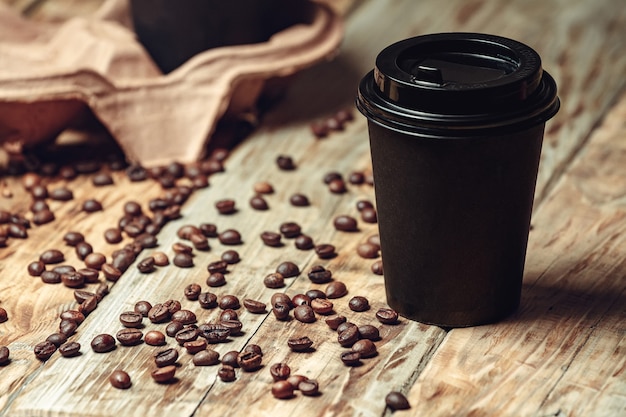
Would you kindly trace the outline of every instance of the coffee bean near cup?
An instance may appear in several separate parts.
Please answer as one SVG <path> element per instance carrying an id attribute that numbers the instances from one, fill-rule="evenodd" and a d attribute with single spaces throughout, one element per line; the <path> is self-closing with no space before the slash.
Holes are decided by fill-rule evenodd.
<path id="1" fill-rule="evenodd" d="M 540 56 L 528 46 L 517 41 L 493 35 L 473 33 L 442 33 L 414 37 L 390 45 L 377 56 L 375 67 L 360 83 L 356 103 L 359 110 L 367 116 L 387 301 L 389 306 L 405 317 L 426 323 L 452 327 L 473 326 L 497 321 L 512 313 L 519 305 L 528 236 L 545 123 L 558 112 L 559 106 L 555 80 L 542 69 Z"/>

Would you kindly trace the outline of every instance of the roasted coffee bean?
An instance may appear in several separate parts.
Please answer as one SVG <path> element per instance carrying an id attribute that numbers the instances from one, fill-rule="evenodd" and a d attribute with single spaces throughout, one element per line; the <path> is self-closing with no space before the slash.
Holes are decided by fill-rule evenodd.
<path id="1" fill-rule="evenodd" d="M 86 299 L 83 303 L 79 305 L 78 310 L 84 314 L 85 316 L 88 315 L 96 309 L 98 304 L 98 298 L 94 293 L 94 295 Z"/>
<path id="2" fill-rule="evenodd" d="M 289 309 L 291 309 L 295 307 L 294 303 L 292 301 L 291 297 L 289 296 L 285 293 L 278 292 L 271 295 L 271 304 L 273 305 L 277 303 L 283 303 L 287 305 Z"/>
<path id="3" fill-rule="evenodd" d="M 79 311 L 77 310 L 66 310 L 61 313 L 59 317 L 62 321 L 65 320 L 72 321 L 79 325 L 85 320 L 85 315 Z"/>
<path id="4" fill-rule="evenodd" d="M 33 223 L 37 225 L 41 225 L 49 223 L 55 220 L 55 216 L 53 212 L 49 210 L 41 210 L 34 213 L 33 218 Z"/>
<path id="5" fill-rule="evenodd" d="M 76 270 L 72 265 L 64 264 L 63 265 L 59 265 L 55 266 L 52 270 L 60 274 L 63 274 L 72 272 L 76 272 Z"/>
<path id="6" fill-rule="evenodd" d="M 228 264 L 227 262 L 223 260 L 218 260 L 220 261 L 214 261 L 209 263 L 207 267 L 207 271 L 210 273 L 222 273 L 222 274 L 227 272 Z"/>
<path id="7" fill-rule="evenodd" d="M 295 245 L 297 249 L 302 250 L 309 250 L 313 248 L 314 248 L 314 244 L 313 240 L 310 236 L 302 234 L 295 238 Z"/>
<path id="8" fill-rule="evenodd" d="M 144 339 L 145 343 L 151 346 L 161 346 L 165 344 L 166 343 L 165 336 L 163 333 L 157 330 L 153 330 L 149 331 L 145 334 Z"/>
<path id="9" fill-rule="evenodd" d="M 284 282 L 284 278 L 282 274 L 275 272 L 277 273 L 271 273 L 266 276 L 263 281 L 264 285 L 268 288 L 272 288 L 272 289 L 284 287 L 285 283 Z"/>
<path id="10" fill-rule="evenodd" d="M 274 381 L 283 381 L 288 379 L 291 373 L 291 368 L 285 363 L 279 362 L 281 363 L 274 363 L 270 368 L 270 373 Z"/>
<path id="11" fill-rule="evenodd" d="M 292 301 L 294 305 L 294 306 L 305 305 L 311 305 L 311 301 L 310 297 L 309 297 L 304 294 L 297 294 L 292 297 Z"/>
<path id="12" fill-rule="evenodd" d="M 101 270 L 106 280 L 113 282 L 115 282 L 121 277 L 122 273 L 119 269 L 108 263 L 106 263 L 102 265 Z"/>
<path id="13" fill-rule="evenodd" d="M 364 222 L 369 223 L 377 223 L 377 213 L 375 209 L 371 208 L 366 208 L 361 211 L 361 218 Z"/>
<path id="14" fill-rule="evenodd" d="M 325 315 L 332 314 L 334 306 L 333 303 L 326 299 L 318 298 L 311 300 L 311 306 L 314 312 L 318 314 Z"/>
<path id="15" fill-rule="evenodd" d="M 96 297 L 98 301 L 101 301 L 104 297 L 105 296 L 109 294 L 109 288 L 107 283 L 103 282 L 103 283 L 98 284 L 95 291 Z"/>
<path id="16" fill-rule="evenodd" d="M 372 325 L 365 324 L 367 325 L 364 325 L 358 326 L 359 333 L 361 337 L 361 338 L 366 339 L 373 341 L 379 340 L 380 338 L 380 333 L 378 328 Z"/>
<path id="17" fill-rule="evenodd" d="M 73 199 L 73 195 L 72 191 L 65 187 L 60 187 L 51 191 L 49 194 L 50 199 L 58 201 L 68 201 Z"/>
<path id="18" fill-rule="evenodd" d="M 316 321 L 315 314 L 311 306 L 307 305 L 299 305 L 294 308 L 294 315 L 295 319 L 303 323 L 312 323 Z"/>
<path id="19" fill-rule="evenodd" d="M 148 315 L 149 320 L 153 323 L 162 323 L 170 320 L 171 314 L 167 306 L 163 304 L 159 303 L 160 304 L 156 304 L 149 310 Z"/>
<path id="20" fill-rule="evenodd" d="M 158 244 L 158 239 L 153 235 L 149 233 L 143 233 L 137 236 L 136 237 L 134 243 L 138 244 L 141 248 L 142 249 L 153 248 L 157 246 Z"/>
<path id="21" fill-rule="evenodd" d="M 21 180 L 23 186 L 25 190 L 29 191 L 30 190 L 35 186 L 40 184 L 41 182 L 41 177 L 35 173 L 33 172 L 28 172 L 24 174 L 23 173 Z"/>
<path id="22" fill-rule="evenodd" d="M 247 344 L 242 351 L 243 352 L 252 352 L 260 355 L 263 356 L 262 348 L 259 345 L 255 344 Z"/>
<path id="23" fill-rule="evenodd" d="M 67 341 L 67 337 L 65 334 L 58 332 L 49 335 L 46 339 L 46 341 L 52 342 L 57 348 L 63 344 Z"/>
<path id="24" fill-rule="evenodd" d="M 16 238 L 21 239 L 26 239 L 28 236 L 27 230 L 24 226 L 17 224 L 12 223 L 7 226 L 7 233 L 8 237 Z"/>
<path id="25" fill-rule="evenodd" d="M 358 331 L 358 327 L 355 325 L 351 325 L 353 326 L 349 326 L 344 330 L 340 332 L 338 327 L 338 341 L 341 346 L 346 347 L 350 347 L 358 340 L 360 336 Z"/>
<path id="26" fill-rule="evenodd" d="M 134 201 L 126 201 L 123 207 L 123 210 L 124 214 L 134 217 L 136 217 L 142 214 L 143 212 L 141 206 L 138 202 Z"/>
<path id="27" fill-rule="evenodd" d="M 281 302 L 276 302 L 273 306 L 272 311 L 276 318 L 276 319 L 281 320 L 281 321 L 286 320 L 290 317 L 289 314 L 291 308 L 290 308 L 288 304 Z"/>
<path id="28" fill-rule="evenodd" d="M 351 110 L 349 109 L 343 109 L 336 112 L 335 117 L 340 123 L 345 123 L 354 119 L 354 117 Z"/>
<path id="29" fill-rule="evenodd" d="M 260 194 L 271 194 L 275 191 L 274 190 L 273 186 L 268 182 L 262 181 L 255 183 L 253 187 L 254 192 Z"/>
<path id="30" fill-rule="evenodd" d="M 280 274 L 285 278 L 295 277 L 299 275 L 300 271 L 298 266 L 294 263 L 290 261 L 285 261 L 278 265 L 276 269 L 276 272 Z"/>
<path id="31" fill-rule="evenodd" d="M 116 334 L 116 338 L 119 343 L 124 346 L 133 346 L 138 344 L 142 342 L 143 337 L 143 333 L 139 329 L 133 328 L 126 328 L 119 330 Z"/>
<path id="32" fill-rule="evenodd" d="M 175 337 L 176 333 L 177 333 L 184 328 L 184 324 L 183 323 L 179 321 L 173 320 L 166 326 L 166 332 L 167 336 L 171 337 Z"/>
<path id="33" fill-rule="evenodd" d="M 48 204 L 43 200 L 35 200 L 30 207 L 30 211 L 33 213 L 37 213 L 41 211 L 50 211 L 50 208 Z"/>
<path id="34" fill-rule="evenodd" d="M 84 212 L 91 213 L 104 210 L 103 209 L 103 207 L 101 203 L 95 199 L 88 199 L 83 202 L 82 209 Z"/>
<path id="35" fill-rule="evenodd" d="M 155 269 L 155 264 L 154 259 L 151 255 L 147 257 L 142 259 L 137 265 L 137 269 L 142 273 L 149 273 L 154 271 Z"/>
<path id="36" fill-rule="evenodd" d="M 326 137 L 329 133 L 329 129 L 324 121 L 316 121 L 312 123 L 311 123 L 309 127 L 311 132 L 316 138 L 320 139 Z"/>
<path id="37" fill-rule="evenodd" d="M 232 214 L 236 212 L 236 204 L 234 200 L 230 199 L 223 199 L 216 202 L 215 205 L 216 208 L 220 214 Z"/>
<path id="38" fill-rule="evenodd" d="M 218 238 L 221 243 L 225 245 L 237 245 L 242 243 L 241 234 L 236 230 L 232 229 L 228 229 L 218 234 Z"/>
<path id="39" fill-rule="evenodd" d="M 309 351 L 314 342 L 307 336 L 302 336 L 300 337 L 292 337 L 287 340 L 287 344 L 292 351 L 298 352 L 302 352 Z"/>
<path id="40" fill-rule="evenodd" d="M 179 300 L 169 299 L 162 304 L 167 308 L 171 315 L 178 311 L 182 309 L 182 306 Z"/>
<path id="41" fill-rule="evenodd" d="M 389 308 L 382 308 L 377 311 L 375 315 L 379 322 L 383 323 L 384 324 L 396 324 L 398 321 L 398 317 L 399 317 L 397 312 Z"/>
<path id="42" fill-rule="evenodd" d="M 131 328 L 138 328 L 142 327 L 143 323 L 143 314 L 133 311 L 127 311 L 120 314 L 119 319 L 121 323 L 124 327 Z"/>
<path id="43" fill-rule="evenodd" d="M 328 326 L 329 327 L 334 330 L 338 330 L 337 329 L 341 324 L 346 322 L 347 320 L 345 316 L 331 316 L 333 317 L 328 317 L 325 321 Z"/>
<path id="44" fill-rule="evenodd" d="M 115 349 L 116 345 L 115 338 L 109 334 L 99 334 L 92 339 L 91 344 L 92 350 L 97 353 L 102 353 L 109 352 Z"/>
<path id="45" fill-rule="evenodd" d="M 348 179 L 349 182 L 354 185 L 359 185 L 363 184 L 365 180 L 365 176 L 363 172 L 359 171 L 354 171 L 349 174 Z"/>
<path id="46" fill-rule="evenodd" d="M 83 290 L 75 290 L 74 293 L 74 298 L 78 304 L 82 304 L 85 300 L 94 296 L 95 296 L 95 293 L 89 291 Z"/>
<path id="47" fill-rule="evenodd" d="M 358 312 L 362 312 L 367 310 L 370 308 L 368 299 L 367 298 L 360 296 L 354 296 L 356 297 L 352 297 L 349 301 L 349 308 L 353 311 Z"/>
<path id="48" fill-rule="evenodd" d="M 256 300 L 250 299 L 244 299 L 243 304 L 246 309 L 247 310 L 251 313 L 256 314 L 262 314 L 266 312 L 266 304 L 262 302 Z"/>
<path id="49" fill-rule="evenodd" d="M 325 290 L 328 299 L 333 299 L 340 298 L 346 295 L 348 292 L 346 285 L 342 282 L 338 281 L 335 281 L 328 284 Z"/>
<path id="50" fill-rule="evenodd" d="M 236 310 L 240 308 L 240 302 L 238 298 L 236 296 L 232 295 L 224 295 L 218 298 L 218 305 L 221 309 L 225 310 L 226 309 L 231 309 Z"/>
<path id="51" fill-rule="evenodd" d="M 383 265 L 382 261 L 378 260 L 371 265 L 371 270 L 374 274 L 379 275 L 383 275 L 384 271 L 383 270 Z"/>
<path id="52" fill-rule="evenodd" d="M 331 244 L 320 244 L 315 246 L 315 251 L 317 255 L 320 259 L 329 259 L 334 257 L 337 255 L 335 246 Z"/>
<path id="53" fill-rule="evenodd" d="M 406 397 L 402 393 L 393 391 L 389 393 L 385 398 L 385 402 L 388 407 L 393 411 L 397 410 L 401 410 L 410 409 L 410 405 Z"/>
<path id="54" fill-rule="evenodd" d="M 132 248 L 126 248 L 115 252 L 112 256 L 112 260 L 111 264 L 113 266 L 121 271 L 126 271 L 130 265 L 135 261 L 136 255 Z"/>
<path id="55" fill-rule="evenodd" d="M 345 321 L 337 326 L 337 330 L 336 328 L 337 333 L 340 333 L 349 328 L 356 327 L 358 331 L 358 326 L 351 322 Z"/>
<path id="56" fill-rule="evenodd" d="M 174 380 L 176 371 L 176 365 L 170 365 L 164 367 L 155 369 L 151 372 L 151 376 L 155 382 L 160 383 L 167 383 Z"/>
<path id="57" fill-rule="evenodd" d="M 333 223 L 336 230 L 353 232 L 358 230 L 358 225 L 356 219 L 350 216 L 346 215 L 339 215 L 334 218 Z"/>
<path id="58" fill-rule="evenodd" d="M 328 185 L 329 184 L 334 180 L 339 180 L 343 179 L 343 178 L 342 174 L 336 171 L 333 171 L 326 173 L 323 178 L 323 180 L 324 184 Z"/>
<path id="59" fill-rule="evenodd" d="M 169 259 L 167 255 L 163 252 L 159 251 L 152 253 L 152 259 L 153 257 L 156 266 L 160 266 L 160 267 L 169 265 Z"/>
<path id="60" fill-rule="evenodd" d="M 313 379 L 309 379 L 307 378 L 306 380 L 302 381 L 298 384 L 298 389 L 303 395 L 308 396 L 316 396 L 319 392 L 319 386 L 317 381 Z"/>
<path id="61" fill-rule="evenodd" d="M 57 348 L 52 342 L 48 341 L 44 341 L 37 344 L 34 348 L 34 353 L 37 358 L 42 361 L 48 360 L 57 349 Z"/>
<path id="62" fill-rule="evenodd" d="M 173 264 L 181 268 L 189 268 L 194 266 L 193 259 L 192 255 L 187 253 L 178 253 L 174 256 L 173 260 Z"/>
<path id="63" fill-rule="evenodd" d="M 225 310 L 221 311 L 218 317 L 219 321 L 238 320 L 238 314 L 235 310 L 231 309 L 223 309 Z"/>
<path id="64" fill-rule="evenodd" d="M 186 325 L 191 324 L 197 322 L 197 318 L 195 313 L 193 311 L 185 309 L 181 309 L 173 313 L 171 317 L 173 321 L 174 320 L 181 322 Z"/>
<path id="65" fill-rule="evenodd" d="M 279 229 L 281 234 L 286 238 L 293 238 L 297 237 L 301 235 L 301 226 L 294 222 L 286 222 L 281 224 Z"/>
<path id="66" fill-rule="evenodd" d="M 104 173 L 99 173 L 95 175 L 92 179 L 92 184 L 97 187 L 101 186 L 112 185 L 114 182 L 112 176 L 107 173 L 102 172 Z"/>
<path id="67" fill-rule="evenodd" d="M 265 231 L 261 233 L 260 237 L 263 242 L 266 246 L 274 247 L 278 247 L 282 246 L 281 238 L 282 236 L 278 233 L 273 232 L 269 231 Z"/>
<path id="68" fill-rule="evenodd" d="M 195 341 L 199 336 L 200 331 L 195 326 L 191 325 L 192 326 L 187 326 L 182 329 L 176 333 L 175 338 L 178 343 L 182 346 L 186 342 Z"/>
<path id="69" fill-rule="evenodd" d="M 365 242 L 357 246 L 356 250 L 358 255 L 363 258 L 368 259 L 377 258 L 379 255 L 380 247 L 369 242 Z"/>
<path id="70" fill-rule="evenodd" d="M 177 231 L 177 236 L 182 239 L 187 240 L 189 240 L 192 234 L 202 234 L 199 228 L 193 225 L 185 225 L 180 227 Z"/>
<path id="71" fill-rule="evenodd" d="M 262 196 L 258 195 L 256 195 L 251 198 L 249 202 L 250 205 L 253 209 L 261 211 L 268 210 L 269 206 L 267 202 Z"/>
<path id="72" fill-rule="evenodd" d="M 198 326 L 199 336 L 207 340 L 207 342 L 211 344 L 220 343 L 225 341 L 229 338 L 230 334 L 230 329 L 220 324 L 210 323 L 206 323 Z"/>
<path id="73" fill-rule="evenodd" d="M 234 250 L 227 250 L 222 253 L 221 257 L 222 261 L 226 262 L 228 264 L 235 264 L 239 262 L 240 260 L 240 256 L 238 252 Z"/>
<path id="74" fill-rule="evenodd" d="M 79 242 L 74 248 L 75 253 L 76 251 L 76 256 L 82 261 L 84 261 L 90 253 L 93 253 L 93 246 L 86 242 Z"/>
<path id="75" fill-rule="evenodd" d="M 288 399 L 294 396 L 294 387 L 288 381 L 284 380 L 280 380 L 273 383 L 271 390 L 273 396 L 278 399 Z"/>
<path id="76" fill-rule="evenodd" d="M 99 280 L 99 271 L 95 269 L 89 268 L 82 268 L 75 272 L 77 272 L 83 276 L 84 280 L 84 282 L 88 284 L 97 283 Z"/>
<path id="77" fill-rule="evenodd" d="M 205 309 L 211 309 L 217 307 L 217 297 L 215 294 L 208 292 L 204 292 L 206 293 L 201 293 L 198 298 L 198 301 L 201 307 Z"/>
<path id="78" fill-rule="evenodd" d="M 359 360 L 361 359 L 360 353 L 352 351 L 348 351 L 346 352 L 342 352 L 340 356 L 341 359 L 343 363 L 347 366 L 358 366 L 362 364 L 363 363 Z"/>
<path id="79" fill-rule="evenodd" d="M 184 290 L 184 295 L 188 300 L 193 301 L 197 300 L 201 292 L 201 287 L 200 285 L 196 283 L 192 283 L 192 284 L 187 285 Z"/>
<path id="80" fill-rule="evenodd" d="M 239 351 L 232 350 L 227 352 L 222 355 L 221 364 L 230 366 L 234 368 L 238 368 L 239 366 L 237 359 L 239 355 Z"/>
<path id="81" fill-rule="evenodd" d="M 311 269 L 307 275 L 310 280 L 314 283 L 319 284 L 330 282 L 332 279 L 332 272 L 326 269 L 320 265 L 314 265 Z"/>
<path id="82" fill-rule="evenodd" d="M 228 365 L 222 365 L 218 371 L 218 377 L 224 382 L 231 382 L 235 381 L 236 377 L 236 375 L 235 371 L 233 367 Z"/>
<path id="83" fill-rule="evenodd" d="M 305 207 L 310 205 L 310 201 L 306 195 L 300 193 L 296 193 L 296 194 L 291 195 L 289 200 L 291 204 L 292 205 L 296 207 Z"/>
<path id="84" fill-rule="evenodd" d="M 86 267 L 91 268 L 96 270 L 100 270 L 102 266 L 106 261 L 106 256 L 101 253 L 94 252 L 87 255 L 84 260 Z"/>
<path id="85" fill-rule="evenodd" d="M 121 242 L 123 237 L 121 232 L 120 229 L 116 228 L 107 228 L 104 233 L 104 237 L 107 243 L 111 244 L 115 244 Z"/>
<path id="86" fill-rule="evenodd" d="M 151 303 L 150 302 L 141 300 L 143 301 L 138 301 L 134 306 L 134 312 L 139 314 L 143 317 L 148 317 L 149 312 L 152 307 Z"/>
<path id="87" fill-rule="evenodd" d="M 219 363 L 219 353 L 211 349 L 206 349 L 194 354 L 192 361 L 195 366 L 210 366 L 215 365 Z"/>
<path id="88" fill-rule="evenodd" d="M 360 354 L 362 358 L 369 358 L 377 355 L 377 351 L 376 346 L 371 340 L 367 339 L 361 339 L 357 341 L 352 345 L 352 351 L 357 352 Z"/>
<path id="89" fill-rule="evenodd" d="M 336 194 L 341 194 L 347 192 L 347 189 L 345 183 L 343 179 L 334 179 L 328 184 L 328 188 L 331 193 Z"/>
<path id="90" fill-rule="evenodd" d="M 74 164 L 75 170 L 79 173 L 85 174 L 97 172 L 100 168 L 100 163 L 96 161 L 81 161 L 79 162 Z"/>
<path id="91" fill-rule="evenodd" d="M 64 166 L 60 168 L 59 172 L 59 176 L 64 179 L 67 180 L 71 180 L 76 178 L 77 177 L 77 173 L 75 169 L 73 167 L 69 166 Z"/>
<path id="92" fill-rule="evenodd" d="M 282 170 L 294 170 L 296 167 L 292 157 L 285 155 L 279 155 L 276 160 L 277 166 Z"/>
<path id="93" fill-rule="evenodd" d="M 239 320 L 220 320 L 219 323 L 220 325 L 229 329 L 230 333 L 230 335 L 236 336 L 241 334 L 241 332 L 243 325 Z"/>
<path id="94" fill-rule="evenodd" d="M 243 371 L 247 372 L 251 372 L 255 371 L 261 367 L 262 361 L 262 355 L 255 352 L 240 352 L 237 358 L 237 362 L 239 366 Z"/>
<path id="95" fill-rule="evenodd" d="M 203 223 L 198 226 L 201 233 L 206 237 L 211 238 L 218 237 L 217 228 L 215 224 L 209 223 Z"/>
<path id="96" fill-rule="evenodd" d="M 190 235 L 190 240 L 195 249 L 203 251 L 211 249 L 208 240 L 205 236 L 200 233 L 198 233 Z"/>
<path id="97" fill-rule="evenodd" d="M 60 251 L 56 249 L 50 249 L 43 252 L 40 256 L 39 260 L 45 264 L 57 264 L 63 262 L 65 259 L 64 254 Z"/>
<path id="98" fill-rule="evenodd" d="M 210 274 L 206 281 L 206 284 L 210 287 L 218 287 L 222 286 L 226 284 L 226 280 L 224 274 L 219 272 L 215 272 Z"/>
<path id="99" fill-rule="evenodd" d="M 61 274 L 61 280 L 64 285 L 70 288 L 78 288 L 83 286 L 85 281 L 83 275 L 75 271 Z"/>
<path id="100" fill-rule="evenodd" d="M 34 277 L 39 276 L 43 275 L 42 274 L 45 270 L 45 264 L 41 261 L 33 261 L 28 265 L 27 270 L 29 275 Z"/>
<path id="101" fill-rule="evenodd" d="M 310 289 L 304 294 L 307 295 L 311 300 L 318 299 L 327 299 L 326 294 L 322 291 L 318 289 Z"/>
<path id="102" fill-rule="evenodd" d="M 109 381 L 111 385 L 115 388 L 120 389 L 126 389 L 130 388 L 132 384 L 130 376 L 125 371 L 121 370 L 114 370 L 109 377 Z"/>
<path id="103" fill-rule="evenodd" d="M 207 342 L 206 340 L 201 338 L 193 341 L 185 342 L 183 345 L 189 354 L 194 355 L 199 352 L 205 350 L 207 347 Z"/>
<path id="104" fill-rule="evenodd" d="M 179 355 L 178 350 L 174 348 L 169 348 L 159 351 L 154 354 L 154 360 L 157 367 L 161 368 L 167 366 L 174 365 L 178 359 Z"/>
<path id="105" fill-rule="evenodd" d="M 81 345 L 77 342 L 69 342 L 60 346 L 58 350 L 62 356 L 67 358 L 76 356 L 80 354 Z"/>
<path id="106" fill-rule="evenodd" d="M 373 209 L 374 207 L 373 203 L 367 200 L 360 200 L 356 202 L 356 207 L 359 212 L 361 212 L 366 209 Z"/>

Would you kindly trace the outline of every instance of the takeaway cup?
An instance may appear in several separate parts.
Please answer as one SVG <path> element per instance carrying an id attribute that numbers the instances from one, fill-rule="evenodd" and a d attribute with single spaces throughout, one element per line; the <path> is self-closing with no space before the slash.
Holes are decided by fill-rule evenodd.
<path id="1" fill-rule="evenodd" d="M 374 70 L 367 74 L 359 85 L 357 107 L 368 119 L 369 134 L 387 302 L 390 307 L 409 319 L 447 327 L 463 327 L 495 322 L 512 313 L 519 306 L 532 207 L 545 124 L 559 109 L 555 80 L 542 69 L 540 56 L 528 46 L 514 40 L 486 34 L 468 33 L 442 33 L 415 37 L 398 42 L 382 50 L 377 57 Z"/>

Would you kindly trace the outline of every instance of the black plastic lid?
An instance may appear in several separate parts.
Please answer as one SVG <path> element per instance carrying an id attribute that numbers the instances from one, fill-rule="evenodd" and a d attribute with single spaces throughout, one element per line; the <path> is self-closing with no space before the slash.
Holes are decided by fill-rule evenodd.
<path id="1" fill-rule="evenodd" d="M 477 129 L 491 129 L 496 128 L 517 129 L 545 122 L 558 111 L 559 101 L 556 95 L 556 85 L 551 76 L 542 70 L 540 57 L 533 49 L 519 42 L 498 36 L 474 33 L 443 33 L 416 37 L 397 42 L 384 49 L 377 57 L 375 69 L 364 77 L 360 84 L 357 105 L 360 111 L 371 120 L 393 129 L 428 135 L 475 135 Z"/>

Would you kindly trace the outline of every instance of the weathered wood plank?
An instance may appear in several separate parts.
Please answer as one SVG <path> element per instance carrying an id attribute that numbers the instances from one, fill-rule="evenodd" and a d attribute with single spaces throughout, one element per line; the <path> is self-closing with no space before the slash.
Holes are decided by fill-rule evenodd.
<path id="1" fill-rule="evenodd" d="M 413 412 L 422 415 L 505 415 L 528 416 L 563 415 L 572 416 L 617 416 L 626 413 L 626 388 L 624 347 L 626 342 L 626 263 L 623 256 L 626 251 L 626 190 L 623 179 L 626 175 L 626 140 L 626 96 L 622 96 L 620 103 L 610 114 L 561 181 L 535 215 L 529 246 L 522 307 L 518 313 L 503 323 L 469 329 L 455 329 L 450 332 L 410 391 Z"/>

